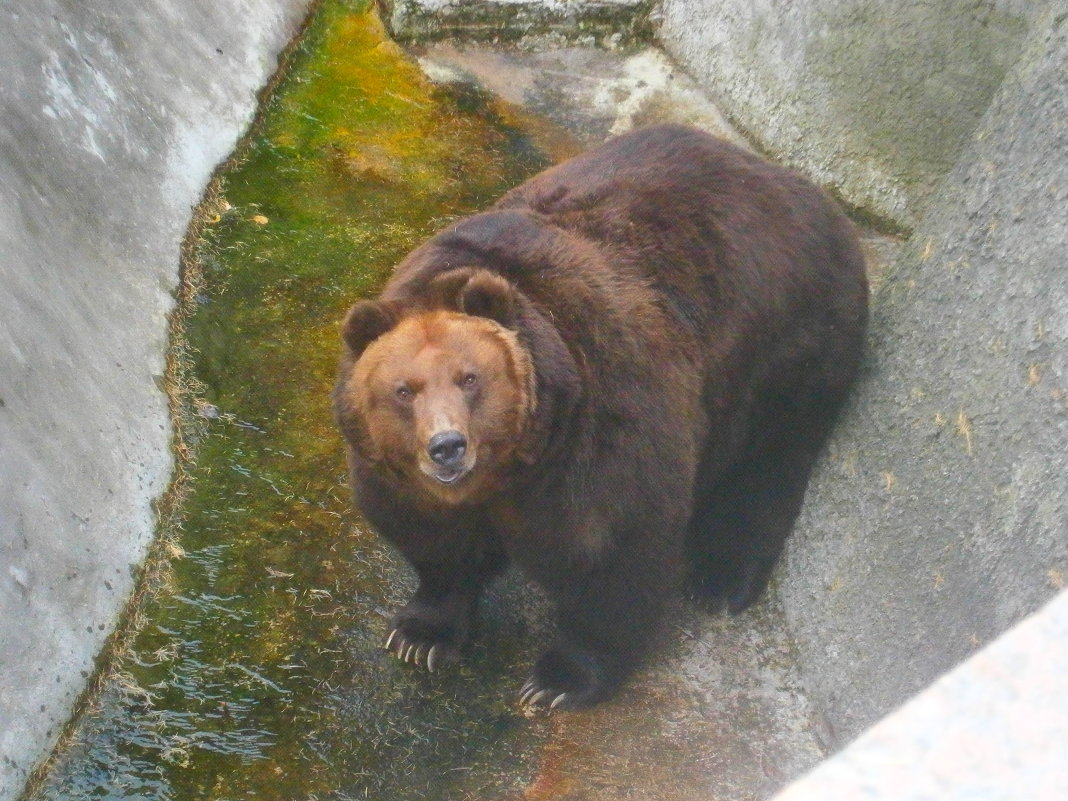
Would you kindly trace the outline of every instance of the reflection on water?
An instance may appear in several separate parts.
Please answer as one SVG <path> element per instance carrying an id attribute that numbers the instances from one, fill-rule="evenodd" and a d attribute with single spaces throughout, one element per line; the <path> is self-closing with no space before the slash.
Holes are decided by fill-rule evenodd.
<path id="1" fill-rule="evenodd" d="M 326 0 L 317 11 L 249 138 L 220 178 L 219 193 L 201 209 L 206 225 L 187 267 L 193 314 L 183 321 L 192 387 L 181 399 L 186 413 L 200 420 L 188 495 L 173 537 L 181 549 L 168 565 L 163 583 L 136 614 L 136 631 L 36 797 L 40 799 L 447 799 L 501 797 L 525 782 L 545 724 L 519 716 L 514 699 L 540 639 L 536 600 L 519 581 L 506 582 L 486 606 L 482 636 L 463 666 L 432 677 L 398 664 L 380 649 L 389 611 L 412 590 L 408 571 L 349 510 L 341 444 L 329 417 L 328 396 L 337 354 L 337 322 L 353 299 L 375 292 L 398 257 L 454 217 L 470 213 L 563 153 L 546 153 L 515 113 L 472 91 L 436 89 L 385 37 L 378 19 L 363 3 Z"/>

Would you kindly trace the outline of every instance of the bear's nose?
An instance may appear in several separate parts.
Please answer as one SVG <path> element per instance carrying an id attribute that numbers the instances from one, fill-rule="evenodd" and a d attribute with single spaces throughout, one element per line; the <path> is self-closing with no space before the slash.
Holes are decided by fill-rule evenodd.
<path id="1" fill-rule="evenodd" d="M 461 433 L 455 430 L 440 432 L 432 436 L 428 445 L 428 453 L 432 461 L 443 467 L 456 467 L 464 456 L 466 449 L 466 439 Z"/>

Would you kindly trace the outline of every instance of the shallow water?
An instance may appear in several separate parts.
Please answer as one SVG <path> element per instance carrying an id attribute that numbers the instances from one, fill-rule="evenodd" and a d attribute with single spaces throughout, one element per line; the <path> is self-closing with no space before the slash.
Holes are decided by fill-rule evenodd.
<path id="1" fill-rule="evenodd" d="M 190 358 L 181 404 L 203 424 L 192 449 L 190 490 L 171 535 L 177 545 L 158 585 L 134 616 L 135 631 L 104 677 L 102 691 L 76 725 L 68 744 L 34 799 L 457 799 L 507 796 L 530 780 L 548 724 L 521 716 L 514 701 L 541 635 L 537 599 L 519 581 L 506 582 L 486 606 L 480 643 L 460 667 L 431 677 L 390 659 L 381 649 L 390 611 L 413 587 L 408 570 L 349 509 L 341 444 L 330 417 L 328 397 L 338 352 L 337 323 L 352 300 L 375 293 L 399 256 L 452 219 L 471 212 L 566 152 L 567 141 L 472 89 L 438 89 L 387 39 L 375 14 L 363 3 L 327 0 L 318 9 L 246 141 L 220 176 L 219 194 L 201 209 L 206 225 L 186 267 L 196 312 L 183 321 L 185 340 L 174 345 Z"/>

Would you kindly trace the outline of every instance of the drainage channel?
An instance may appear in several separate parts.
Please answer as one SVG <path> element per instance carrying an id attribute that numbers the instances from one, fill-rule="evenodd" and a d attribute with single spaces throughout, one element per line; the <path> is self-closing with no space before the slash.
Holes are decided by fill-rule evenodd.
<path id="1" fill-rule="evenodd" d="M 400 664 L 380 650 L 390 610 L 407 598 L 413 580 L 404 565 L 349 508 L 341 445 L 330 418 L 328 397 L 338 350 L 337 322 L 352 300 L 374 294 L 400 256 L 453 219 L 477 210 L 531 174 L 624 126 L 668 117 L 710 125 L 715 115 L 655 51 L 612 53 L 574 48 L 544 53 L 432 46 L 411 57 L 390 40 L 368 4 L 323 0 L 296 47 L 252 132 L 220 175 L 202 208 L 186 266 L 177 396 L 190 441 L 189 486 L 168 558 L 94 700 L 73 728 L 47 775 L 29 796 L 35 801 L 78 799 L 530 799 L 760 799 L 821 758 L 774 598 L 738 619 L 713 618 L 680 604 L 663 654 L 617 700 L 591 711 L 546 716 L 523 712 L 514 698 L 546 633 L 542 600 L 517 575 L 506 578 L 486 599 L 479 640 L 461 666 L 431 676 Z"/>

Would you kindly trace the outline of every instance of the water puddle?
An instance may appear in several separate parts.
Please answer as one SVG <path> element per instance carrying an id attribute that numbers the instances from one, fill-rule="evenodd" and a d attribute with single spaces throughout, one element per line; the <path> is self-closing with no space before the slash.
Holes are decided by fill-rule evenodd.
<path id="1" fill-rule="evenodd" d="M 202 210 L 204 225 L 186 278 L 195 312 L 183 321 L 189 362 L 183 412 L 194 420 L 189 489 L 173 539 L 176 546 L 100 693 L 78 724 L 34 799 L 373 799 L 494 798 L 509 795 L 532 780 L 535 755 L 549 724 L 521 716 L 514 701 L 539 642 L 538 600 L 519 581 L 505 582 L 487 608 L 479 644 L 460 668 L 432 676 L 406 668 L 380 651 L 390 611 L 412 588 L 407 568 L 349 511 L 341 444 L 330 419 L 328 397 L 337 355 L 337 322 L 353 299 L 375 293 L 397 258 L 455 217 L 466 215 L 567 152 L 569 144 L 476 90 L 435 88 L 386 36 L 369 3 L 324 0 L 289 59 L 288 70 L 266 100 L 261 118 Z"/>

